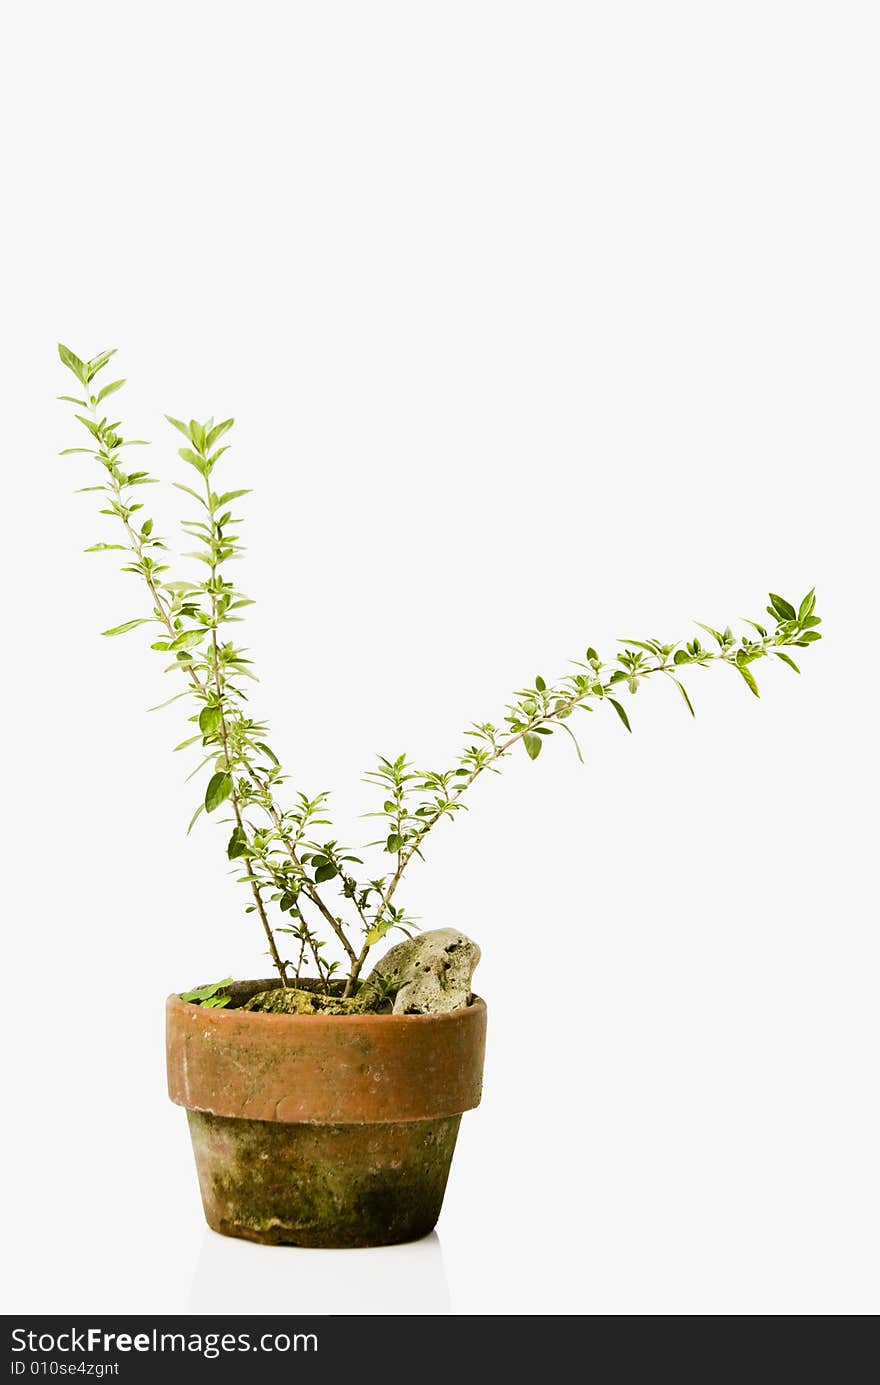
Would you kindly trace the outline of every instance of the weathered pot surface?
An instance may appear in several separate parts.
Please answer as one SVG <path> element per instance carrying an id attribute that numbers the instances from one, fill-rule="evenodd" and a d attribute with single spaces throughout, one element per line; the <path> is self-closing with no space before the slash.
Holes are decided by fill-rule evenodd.
<path id="1" fill-rule="evenodd" d="M 187 1109 L 206 1220 L 218 1232 L 266 1243 L 330 1247 L 381 1245 L 416 1239 L 429 1233 L 439 1215 L 462 1112 L 480 1103 L 487 1007 L 477 996 L 468 1008 L 432 1015 L 283 1015 L 191 1005 L 172 994 L 166 1006 L 168 1083 L 171 1099 Z M 262 980 L 233 986 L 233 1006 L 270 984 Z"/>

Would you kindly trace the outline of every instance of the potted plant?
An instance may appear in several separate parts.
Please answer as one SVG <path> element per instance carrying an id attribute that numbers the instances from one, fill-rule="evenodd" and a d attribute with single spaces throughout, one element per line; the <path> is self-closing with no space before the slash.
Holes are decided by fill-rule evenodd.
<path id="1" fill-rule="evenodd" d="M 170 1098 L 187 1109 L 205 1213 L 214 1230 L 260 1242 L 320 1246 L 380 1245 L 417 1238 L 432 1229 L 439 1213 L 461 1116 L 480 1101 L 487 1007 L 470 989 L 479 949 L 467 936 L 445 928 L 418 934 L 398 895 L 401 880 L 439 822 L 457 815 L 474 783 L 519 747 L 534 762 L 549 736 L 562 731 L 580 751 L 572 723 L 577 713 L 609 710 L 630 730 L 621 694 L 634 694 L 646 681 L 671 680 L 691 715 L 694 709 L 682 678 L 693 665 L 726 664 L 758 696 L 753 666 L 771 656 L 799 671 L 789 651 L 820 639 L 813 591 L 796 606 L 771 593 L 768 625 L 750 621 L 747 635 L 702 625 L 710 641 L 625 640 L 608 660 L 589 647 L 568 673 L 551 682 L 541 677 L 515 692 L 498 722 L 474 723 L 459 757 L 446 770 L 424 769 L 404 756 L 381 760 L 366 778 L 378 791 L 382 865 L 374 873 L 332 834 L 326 795 L 291 787 L 246 693 L 251 667 L 231 628 L 249 602 L 229 576 L 229 562 L 239 554 L 235 506 L 247 489 L 218 481 L 233 421 L 167 419 L 184 441 L 178 451 L 192 484 L 174 481 L 191 508 L 183 526 L 199 568 L 187 578 L 175 574 L 141 497 L 154 477 L 129 463 L 127 450 L 142 441 L 125 437 L 107 402 L 125 381 L 98 382 L 115 352 L 84 360 L 62 345 L 59 357 L 77 380 L 77 393 L 60 397 L 74 405 L 85 443 L 62 454 L 85 453 L 99 465 L 95 491 L 116 532 L 85 551 L 121 552 L 124 570 L 140 579 L 145 599 L 142 612 L 103 633 L 114 637 L 143 626 L 180 685 L 168 702 L 186 699 L 191 726 L 177 749 L 196 748 L 205 784 L 189 828 L 204 814 L 225 823 L 223 843 L 274 970 L 271 978 L 235 981 L 231 977 L 168 997 L 167 1056 Z M 404 936 L 387 953 L 382 946 L 392 933 Z"/>

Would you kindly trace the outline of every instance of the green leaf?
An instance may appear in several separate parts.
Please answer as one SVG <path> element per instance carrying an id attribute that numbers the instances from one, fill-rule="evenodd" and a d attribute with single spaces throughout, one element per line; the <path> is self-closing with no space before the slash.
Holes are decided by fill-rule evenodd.
<path id="1" fill-rule="evenodd" d="M 332 862 L 319 867 L 315 872 L 315 883 L 322 883 L 334 879 L 338 873 L 336 866 Z"/>
<path id="2" fill-rule="evenodd" d="M 201 710 L 198 723 L 203 735 L 207 736 L 212 734 L 218 730 L 221 724 L 222 718 L 221 708 L 218 706 L 206 706 Z"/>
<path id="3" fill-rule="evenodd" d="M 738 661 L 733 665 L 740 673 L 747 685 L 756 697 L 760 697 L 758 686 L 754 677 L 747 665 Z"/>
<path id="4" fill-rule="evenodd" d="M 798 618 L 799 622 L 803 622 L 806 617 L 812 614 L 815 606 L 815 587 L 805 596 L 800 604 L 798 611 Z"/>
<path id="5" fill-rule="evenodd" d="M 165 417 L 167 421 L 185 437 L 188 441 L 192 441 L 189 427 L 184 422 L 166 414 Z"/>
<path id="6" fill-rule="evenodd" d="M 383 938 L 393 926 L 393 919 L 387 918 L 370 928 L 366 936 L 366 942 L 368 946 L 372 946 Z"/>
<path id="7" fill-rule="evenodd" d="M 83 415 L 77 414 L 76 417 L 77 421 L 81 422 L 97 441 L 101 442 L 102 438 L 102 431 L 99 424 Z"/>
<path id="8" fill-rule="evenodd" d="M 543 742 L 540 736 L 530 732 L 526 732 L 523 736 L 523 744 L 528 755 L 531 760 L 536 760 L 542 749 Z"/>
<path id="9" fill-rule="evenodd" d="M 276 766 L 281 765 L 277 757 L 268 745 L 263 742 L 255 742 L 256 747 L 263 751 L 266 755 Z"/>
<path id="10" fill-rule="evenodd" d="M 199 495 L 196 491 L 180 482 L 175 482 L 171 483 L 177 488 L 186 493 L 198 501 L 201 505 L 205 506 L 205 501 L 204 496 Z"/>
<path id="11" fill-rule="evenodd" d="M 724 641 L 722 635 L 717 630 L 710 626 L 699 621 L 694 622 L 713 637 L 722 649 L 724 645 Z"/>
<path id="12" fill-rule="evenodd" d="M 207 786 L 204 803 L 205 809 L 209 814 L 222 804 L 231 794 L 233 785 L 232 776 L 228 771 L 217 771 L 211 778 Z"/>
<path id="13" fill-rule="evenodd" d="M 678 648 L 673 655 L 673 661 L 675 665 L 681 665 L 690 662 L 690 656 L 685 649 Z"/>
<path id="14" fill-rule="evenodd" d="M 200 735 L 194 735 L 185 739 L 173 748 L 173 752 L 176 752 L 188 747 L 201 739 Z M 175 668 L 177 665 L 171 665 L 169 667 Z"/>
<path id="15" fill-rule="evenodd" d="M 626 729 L 631 733 L 632 729 L 626 712 L 622 705 L 615 699 L 608 697 L 607 699 L 613 707 Z"/>
<path id="16" fill-rule="evenodd" d="M 196 988 L 180 995 L 181 1000 L 188 1002 L 203 1002 L 215 997 L 220 990 L 232 984 L 232 977 L 228 977 L 219 982 Z"/>
<path id="17" fill-rule="evenodd" d="M 792 658 L 786 654 L 778 651 L 774 651 L 777 657 L 792 668 L 795 672 L 799 674 L 800 670 L 798 666 Z"/>
<path id="18" fill-rule="evenodd" d="M 677 679 L 673 677 L 672 680 L 675 684 L 684 700 L 687 707 L 692 717 L 695 717 L 694 709 L 686 689 L 682 683 Z"/>
<path id="19" fill-rule="evenodd" d="M 537 675 L 535 682 L 536 691 L 542 692 L 546 691 L 546 683 L 544 679 L 541 675 Z"/>
<path id="20" fill-rule="evenodd" d="M 183 631 L 170 642 L 169 647 L 174 650 L 179 650 L 193 647 L 201 642 L 207 632 L 205 629 Z"/>
<path id="21" fill-rule="evenodd" d="M 795 609 L 789 602 L 780 596 L 771 592 L 769 598 L 774 611 L 781 620 L 794 620 L 797 618 Z"/>
<path id="22" fill-rule="evenodd" d="M 229 491 L 224 493 L 217 498 L 217 506 L 219 507 L 245 495 L 252 493 L 251 488 L 247 488 Z"/>
<path id="23" fill-rule="evenodd" d="M 99 392 L 96 397 L 96 403 L 100 403 L 105 398 L 122 388 L 126 382 L 124 378 L 105 385 Z"/>
<path id="24" fill-rule="evenodd" d="M 579 760 L 582 765 L 585 763 L 579 742 L 575 734 L 571 728 L 561 722 L 560 725 L 562 730 L 566 731 L 573 741 L 575 746 L 576 752 Z"/>
<path id="25" fill-rule="evenodd" d="M 85 365 L 86 382 L 89 382 L 109 361 L 116 352 L 116 348 L 102 352 Z"/>
<path id="26" fill-rule="evenodd" d="M 125 545 L 119 544 L 109 544 L 102 541 L 82 550 L 87 553 L 92 552 L 98 552 L 114 550 L 128 551 Z"/>
<path id="27" fill-rule="evenodd" d="M 205 765 L 216 759 L 216 751 L 212 750 L 209 754 L 205 756 L 187 776 L 184 782 L 188 782 L 197 775 L 198 775 Z"/>
<path id="28" fill-rule="evenodd" d="M 148 712 L 163 709 L 178 700 L 189 695 L 189 689 L 186 689 L 174 695 L 163 702 L 155 705 L 147 709 Z"/>
<path id="29" fill-rule="evenodd" d="M 138 618 L 125 622 L 120 625 L 101 632 L 103 636 L 115 636 L 129 631 L 146 623 L 153 623 L 149 618 Z"/>
<path id="30" fill-rule="evenodd" d="M 817 631 L 813 630 L 806 630 L 800 637 L 799 643 L 808 643 L 817 641 L 822 638 L 821 634 Z"/>
<path id="31" fill-rule="evenodd" d="M 58 354 L 63 364 L 74 373 L 83 384 L 87 384 L 86 367 L 82 360 L 68 348 L 61 343 L 58 343 Z"/>
<path id="32" fill-rule="evenodd" d="M 204 803 L 200 803 L 196 809 L 187 827 L 187 835 L 189 835 L 198 818 L 205 809 Z"/>
<path id="33" fill-rule="evenodd" d="M 231 997 L 227 995 L 223 996 L 218 996 L 205 1000 L 202 1004 L 202 1008 L 222 1008 L 231 1003 Z"/>
<path id="34" fill-rule="evenodd" d="M 205 441 L 205 449 L 208 451 L 212 450 L 217 441 L 234 425 L 234 418 L 229 418 L 214 426 L 207 434 Z"/>
<path id="35" fill-rule="evenodd" d="M 248 854 L 248 843 L 246 833 L 243 827 L 237 825 L 234 829 L 229 840 L 227 847 L 227 857 L 231 860 L 244 856 Z"/>

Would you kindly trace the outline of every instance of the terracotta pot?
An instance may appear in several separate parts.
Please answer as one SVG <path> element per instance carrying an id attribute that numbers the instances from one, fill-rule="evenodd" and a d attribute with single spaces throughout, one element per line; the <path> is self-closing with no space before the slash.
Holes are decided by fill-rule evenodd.
<path id="1" fill-rule="evenodd" d="M 171 995 L 167 1002 L 167 1060 L 169 1093 L 173 1102 L 186 1107 L 206 1219 L 214 1231 L 263 1243 L 324 1247 L 374 1246 L 409 1241 L 430 1233 L 439 1215 L 462 1113 L 480 1102 L 487 1011 L 479 997 L 468 1008 L 440 1015 L 280 1015 L 198 1007 Z M 259 981 L 233 987 L 233 1006 L 273 982 Z"/>

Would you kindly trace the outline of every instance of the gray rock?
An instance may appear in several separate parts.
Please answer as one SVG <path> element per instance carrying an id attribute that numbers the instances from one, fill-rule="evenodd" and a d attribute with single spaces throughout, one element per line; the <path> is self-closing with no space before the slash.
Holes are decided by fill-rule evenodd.
<path id="1" fill-rule="evenodd" d="M 439 1013 L 465 1007 L 471 999 L 471 980 L 481 955 L 479 945 L 456 930 L 447 928 L 429 931 L 397 944 L 379 961 L 370 974 L 369 981 L 382 977 L 394 993 L 393 1013 Z"/>

